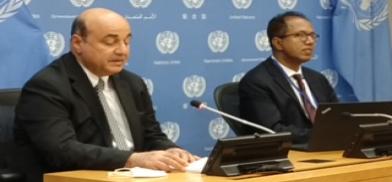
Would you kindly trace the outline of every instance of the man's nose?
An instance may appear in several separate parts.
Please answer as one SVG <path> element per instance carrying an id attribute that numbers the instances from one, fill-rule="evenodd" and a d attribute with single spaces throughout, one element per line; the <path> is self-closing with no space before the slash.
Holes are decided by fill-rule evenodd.
<path id="1" fill-rule="evenodd" d="M 127 54 L 129 50 L 129 45 L 125 43 L 121 42 L 123 43 L 118 43 L 120 44 L 116 47 L 115 52 L 117 54 Z"/>

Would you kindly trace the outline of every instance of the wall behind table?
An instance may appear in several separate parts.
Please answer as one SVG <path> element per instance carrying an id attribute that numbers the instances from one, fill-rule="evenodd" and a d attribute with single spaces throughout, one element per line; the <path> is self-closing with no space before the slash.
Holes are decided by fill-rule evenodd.
<path id="1" fill-rule="evenodd" d="M 153 100 L 158 119 L 163 129 L 173 141 L 193 152 L 203 156 L 208 154 L 212 148 L 217 138 L 233 136 L 227 124 L 216 114 L 196 110 L 190 107 L 189 100 L 196 99 L 204 101 L 210 106 L 214 106 L 213 97 L 213 91 L 215 87 L 221 84 L 240 80 L 244 73 L 269 56 L 271 52 L 265 30 L 268 20 L 278 13 L 288 10 L 294 10 L 303 12 L 313 21 L 316 30 L 321 36 L 316 54 L 309 66 L 323 72 L 339 92 L 339 97 L 343 100 L 357 100 L 349 84 L 344 80 L 335 69 L 335 64 L 333 60 L 331 24 L 337 1 L 329 0 L 222 0 L 114 0 L 110 1 L 90 0 L 25 0 L 34 22 L 41 29 L 49 49 L 50 61 L 69 50 L 70 26 L 74 17 L 87 8 L 98 7 L 110 8 L 122 14 L 129 20 L 133 27 L 132 56 L 127 69 L 141 75 L 145 80 Z M 344 0 L 347 4 L 337 7 L 350 13 L 350 4 L 359 4 L 354 1 Z M 9 3 L 21 0 L 0 0 L 0 7 Z M 24 75 L 21 80 L 27 79 L 32 73 Z M 387 21 L 379 23 L 388 25 Z M 0 85 L 3 89 L 7 85 Z M 353 27 L 355 22 L 350 22 Z"/>

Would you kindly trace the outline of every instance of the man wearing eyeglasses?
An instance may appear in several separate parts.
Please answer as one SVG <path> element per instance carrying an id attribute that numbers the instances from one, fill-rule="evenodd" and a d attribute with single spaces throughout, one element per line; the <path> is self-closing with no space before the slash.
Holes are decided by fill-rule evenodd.
<path id="1" fill-rule="evenodd" d="M 309 19 L 304 15 L 298 12 L 290 11 L 278 15 L 271 19 L 267 28 L 267 32 L 270 44 L 272 48 L 272 55 L 266 60 L 261 63 L 251 70 L 244 76 L 239 85 L 240 105 L 240 113 L 241 117 L 255 123 L 268 127 L 277 132 L 288 131 L 292 133 L 293 137 L 293 143 L 304 143 L 308 140 L 308 136 L 313 124 L 317 106 L 320 102 L 337 102 L 338 100 L 334 91 L 325 77 L 314 70 L 301 66 L 306 62 L 310 61 L 314 54 L 319 36 L 315 31 Z M 260 132 L 249 127 L 249 133 Z"/>

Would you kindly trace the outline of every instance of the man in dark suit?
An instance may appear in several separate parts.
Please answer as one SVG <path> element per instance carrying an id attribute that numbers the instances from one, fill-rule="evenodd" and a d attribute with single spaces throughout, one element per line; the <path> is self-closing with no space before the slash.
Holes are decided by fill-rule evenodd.
<path id="1" fill-rule="evenodd" d="M 148 91 L 142 79 L 138 76 L 123 69 L 129 57 L 132 34 L 131 28 L 126 19 L 120 15 L 108 9 L 97 8 L 87 10 L 74 20 L 72 27 L 71 52 L 65 54 L 43 69 L 30 79 L 24 87 L 16 111 L 16 128 L 15 133 L 18 143 L 33 146 L 40 155 L 49 171 L 84 169 L 93 169 L 112 170 L 116 168 L 136 166 L 169 171 L 174 170 L 183 170 L 188 163 L 193 161 L 196 157 L 171 142 L 161 130 L 159 124 L 156 120 Z M 95 87 L 99 87 L 98 94 Z"/>
<path id="2" fill-rule="evenodd" d="M 239 84 L 240 106 L 240 113 L 241 117 L 258 124 L 268 127 L 277 132 L 288 131 L 293 133 L 293 143 L 303 143 L 307 141 L 318 103 L 325 102 L 337 102 L 338 100 L 334 91 L 325 77 L 321 74 L 302 65 L 307 62 L 313 57 L 318 37 L 319 37 L 308 18 L 301 13 L 290 11 L 276 16 L 270 20 L 267 29 L 267 33 L 272 49 L 272 56 L 248 72 L 242 79 Z M 253 129 L 249 128 L 249 133 L 260 132 Z"/>

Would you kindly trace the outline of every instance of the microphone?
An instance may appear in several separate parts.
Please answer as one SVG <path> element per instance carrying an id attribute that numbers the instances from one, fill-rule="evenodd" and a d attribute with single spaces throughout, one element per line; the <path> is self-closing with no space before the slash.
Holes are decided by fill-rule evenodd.
<path id="1" fill-rule="evenodd" d="M 205 109 L 218 114 L 234 120 L 245 125 L 247 125 L 264 131 L 271 134 L 275 134 L 276 132 L 270 129 L 265 127 L 248 121 L 237 117 L 221 111 L 215 109 L 207 106 L 206 104 L 196 100 L 192 100 L 190 103 L 190 105 L 198 109 Z"/>
<path id="2" fill-rule="evenodd" d="M 390 124 L 392 124 L 392 115 L 381 113 L 357 113 L 343 112 L 342 114 L 343 116 L 354 117 L 380 117 L 389 119 L 386 121 Z"/>

